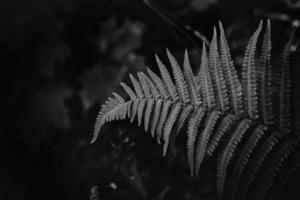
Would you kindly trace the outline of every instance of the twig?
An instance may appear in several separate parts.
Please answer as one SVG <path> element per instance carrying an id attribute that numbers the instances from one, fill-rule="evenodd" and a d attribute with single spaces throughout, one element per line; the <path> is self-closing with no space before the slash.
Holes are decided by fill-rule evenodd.
<path id="1" fill-rule="evenodd" d="M 190 42 L 195 45 L 199 43 L 201 46 L 203 41 L 207 45 L 209 45 L 209 43 L 206 37 L 198 31 L 193 30 L 190 26 L 184 26 L 177 22 L 173 19 L 164 11 L 157 7 L 156 7 L 147 0 L 142 0 L 146 6 L 152 10 L 155 13 L 163 20 L 171 26 L 174 30 L 182 35 Z M 199 41 L 197 40 L 201 40 L 201 42 Z"/>

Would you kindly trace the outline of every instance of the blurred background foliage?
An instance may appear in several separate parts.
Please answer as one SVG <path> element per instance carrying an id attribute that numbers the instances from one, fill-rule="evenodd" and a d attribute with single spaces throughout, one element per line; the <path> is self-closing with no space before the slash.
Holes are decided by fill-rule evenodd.
<path id="1" fill-rule="evenodd" d="M 154 61 L 154 52 L 165 58 L 165 48 L 168 47 L 181 62 L 184 50 L 188 49 L 192 56 L 194 70 L 197 71 L 199 63 L 199 43 L 192 43 L 173 29 L 171 25 L 160 17 L 141 0 L 0 0 L 0 55 L 1 77 L 4 100 L 1 116 L 5 119 L 0 136 L 0 199 L 41 199 L 45 200 L 56 199 L 151 199 L 213 199 L 214 190 L 209 183 L 214 179 L 214 171 L 208 161 L 199 179 L 190 179 L 185 159 L 184 136 L 177 141 L 176 157 L 170 154 L 165 160 L 161 155 L 161 147 L 142 130 L 131 125 L 126 121 L 111 123 L 105 126 L 99 141 L 92 145 L 89 144 L 94 122 L 101 103 L 111 94 L 112 90 L 122 92 L 119 86 L 120 81 L 128 82 L 128 74 L 143 70 L 148 66 L 157 71 Z M 235 62 L 239 66 L 247 40 L 260 19 L 272 18 L 273 57 L 277 63 L 279 50 L 287 39 L 290 32 L 291 22 L 296 19 L 300 6 L 299 1 L 291 0 L 243 0 L 148 0 L 154 5 L 162 10 L 177 23 L 183 26 L 187 25 L 198 31 L 210 40 L 213 26 L 217 25 L 218 20 L 222 20 L 233 51 Z M 300 186 L 296 185 L 290 188 L 290 193 Z"/>

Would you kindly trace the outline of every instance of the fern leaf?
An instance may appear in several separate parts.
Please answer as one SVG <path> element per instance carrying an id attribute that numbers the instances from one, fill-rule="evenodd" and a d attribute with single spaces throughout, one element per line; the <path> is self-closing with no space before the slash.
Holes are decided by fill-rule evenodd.
<path id="1" fill-rule="evenodd" d="M 131 99 L 129 102 L 128 100 L 127 109 L 127 118 L 130 118 L 131 114 L 131 109 L 133 102 Z"/>
<path id="2" fill-rule="evenodd" d="M 150 121 L 151 111 L 152 113 L 154 103 L 154 99 L 151 98 L 147 100 L 147 104 L 145 113 L 144 124 L 144 128 L 147 133 L 148 129 Z"/>
<path id="3" fill-rule="evenodd" d="M 157 142 L 160 144 L 161 137 L 164 125 L 168 115 L 170 107 L 172 104 L 172 102 L 170 101 L 165 101 L 164 103 L 163 101 L 162 108 L 163 106 L 161 113 L 160 112 L 160 117 L 157 127 Z"/>
<path id="4" fill-rule="evenodd" d="M 114 92 L 112 93 L 116 100 L 118 100 L 119 103 L 124 103 L 124 99 L 118 94 Z"/>
<path id="5" fill-rule="evenodd" d="M 263 144 L 258 150 L 248 168 L 248 171 L 246 171 L 244 176 L 242 179 L 239 190 L 238 199 L 242 200 L 245 199 L 247 193 L 250 186 L 253 182 L 259 170 L 266 158 L 273 149 L 274 146 L 278 143 L 279 143 L 281 136 L 278 132 L 273 132 L 266 140 Z"/>
<path id="6" fill-rule="evenodd" d="M 142 71 L 141 74 L 145 80 L 148 85 L 153 98 L 157 100 L 157 99 L 161 98 L 161 95 L 160 95 L 158 90 L 155 85 L 150 78 L 148 78 Z"/>
<path id="7" fill-rule="evenodd" d="M 101 120 L 103 114 L 100 110 L 97 116 L 94 128 L 93 136 L 90 142 L 90 144 L 92 144 L 97 140 L 102 124 Z"/>
<path id="8" fill-rule="evenodd" d="M 187 120 L 190 116 L 193 110 L 193 106 L 189 105 L 185 106 L 183 106 L 182 110 L 178 117 L 176 124 L 175 131 L 174 129 L 174 134 L 171 134 L 170 145 L 172 147 L 176 146 L 175 145 L 176 138 L 180 132 L 182 128 L 187 121 Z M 170 151 L 175 154 L 176 154 L 174 148 Z"/>
<path id="9" fill-rule="evenodd" d="M 195 110 L 190 119 L 188 123 L 187 140 L 187 155 L 188 161 L 190 168 L 191 176 L 193 176 L 194 172 L 194 148 L 197 132 L 203 117 L 204 117 L 205 113 L 205 109 L 203 107 L 199 107 L 201 108 Z"/>
<path id="10" fill-rule="evenodd" d="M 120 104 L 120 102 L 114 98 L 108 98 L 108 100 L 107 105 L 110 106 L 116 106 Z"/>
<path id="11" fill-rule="evenodd" d="M 232 174 L 232 178 L 231 195 L 230 199 L 235 199 L 235 197 L 237 190 L 238 185 L 245 168 L 248 163 L 250 157 L 258 143 L 267 129 L 267 127 L 263 125 L 259 125 L 254 131 L 243 148 L 241 152 L 240 154 L 239 152 L 238 160 L 237 160 L 234 168 L 234 172 Z"/>
<path id="12" fill-rule="evenodd" d="M 106 122 L 113 121 L 111 120 L 115 120 L 117 119 L 116 110 L 119 108 L 117 107 L 121 104 L 119 104 L 113 107 L 109 110 L 103 115 L 103 120 L 102 124 L 104 124 Z"/>
<path id="13" fill-rule="evenodd" d="M 167 90 L 164 85 L 163 82 L 151 69 L 147 68 L 147 71 L 150 77 L 154 83 L 159 92 L 160 96 L 165 99 L 169 99 L 169 95 Z"/>
<path id="14" fill-rule="evenodd" d="M 126 118 L 128 105 L 129 102 L 126 102 L 121 105 L 120 114 L 120 119 L 123 120 Z"/>
<path id="15" fill-rule="evenodd" d="M 290 58 L 291 52 L 290 50 L 294 36 L 294 31 L 293 31 L 288 42 L 285 47 L 282 53 L 282 62 L 280 71 L 280 75 L 279 102 L 279 127 L 281 132 L 286 134 L 291 132 L 291 85 L 290 64 Z"/>
<path id="16" fill-rule="evenodd" d="M 121 82 L 120 86 L 121 84 L 122 87 L 126 92 L 132 100 L 137 98 L 137 97 L 134 91 L 126 84 L 122 82 Z"/>
<path id="17" fill-rule="evenodd" d="M 193 106 L 189 105 L 185 107 L 184 107 L 178 119 L 177 126 L 176 124 L 176 129 L 175 136 L 177 136 L 181 130 L 187 120 L 188 116 L 189 117 L 193 110 Z"/>
<path id="18" fill-rule="evenodd" d="M 142 88 L 140 84 L 135 78 L 132 74 L 129 74 L 131 80 L 136 94 L 137 94 L 138 98 L 144 98 L 144 94 Z"/>
<path id="19" fill-rule="evenodd" d="M 262 200 L 268 191 L 281 168 L 284 162 L 289 156 L 292 153 L 295 146 L 295 142 L 291 140 L 288 140 L 284 142 L 284 143 L 280 148 L 279 152 L 276 154 L 269 164 L 268 167 L 263 175 L 262 179 L 259 184 L 257 188 L 259 188 L 255 191 L 254 198 L 256 200 Z"/>
<path id="20" fill-rule="evenodd" d="M 103 107 L 103 113 L 104 115 L 108 112 L 112 110 L 118 106 L 119 106 L 120 103 L 115 99 L 113 98 L 108 98 L 108 101 L 106 102 L 106 106 Z"/>
<path id="21" fill-rule="evenodd" d="M 219 198 L 221 199 L 223 195 L 224 186 L 227 172 L 227 169 L 238 145 L 242 139 L 247 130 L 250 128 L 251 123 L 252 123 L 250 119 L 245 119 L 240 122 L 238 126 L 234 132 L 232 137 L 231 138 L 222 154 L 218 163 L 217 180 L 217 193 Z"/>
<path id="22" fill-rule="evenodd" d="M 211 139 L 207 148 L 207 154 L 211 156 L 214 152 L 216 148 L 219 144 L 221 140 L 225 133 L 226 133 L 230 130 L 234 123 L 236 118 L 233 114 L 228 114 L 230 115 L 226 115 L 222 120 L 222 121 L 215 132 L 215 133 L 212 139 Z"/>
<path id="23" fill-rule="evenodd" d="M 93 137 L 90 143 L 94 143 L 97 139 L 101 128 L 105 122 L 105 114 L 106 114 L 111 110 L 118 106 L 118 101 L 112 98 L 109 98 L 102 107 L 97 116 L 94 128 Z"/>
<path id="24" fill-rule="evenodd" d="M 123 107 L 124 109 L 124 104 L 120 104 L 119 108 L 115 110 L 117 111 L 115 111 L 116 119 L 114 120 L 122 120 L 123 112 L 122 114 Z"/>
<path id="25" fill-rule="evenodd" d="M 242 107 L 243 109 L 242 98 L 242 90 L 240 82 L 238 78 L 237 72 L 235 68 L 234 67 L 230 52 L 229 47 L 227 40 L 225 36 L 224 30 L 221 22 L 219 20 L 220 38 L 220 44 L 221 60 L 223 67 L 225 77 L 225 81 L 227 86 L 229 89 L 229 93 L 230 101 L 232 105 L 231 106 L 233 109 L 234 113 L 239 114 L 243 113 Z"/>
<path id="26" fill-rule="evenodd" d="M 266 29 L 261 49 L 261 56 L 260 54 L 258 69 L 257 68 L 259 90 L 260 114 L 262 117 L 264 124 L 269 125 L 273 124 L 273 113 L 272 104 L 271 79 L 272 75 L 271 74 L 271 63 L 270 59 L 271 49 L 271 28 L 270 21 L 268 20 Z"/>
<path id="27" fill-rule="evenodd" d="M 186 49 L 184 56 L 183 73 L 184 71 L 185 80 L 186 80 L 188 85 L 188 89 L 191 95 L 190 95 L 192 102 L 193 105 L 198 106 L 202 104 L 202 102 L 201 97 L 199 91 L 200 93 L 200 88 L 196 81 L 195 77 L 191 68 L 190 62 L 189 59 L 187 50 Z"/>
<path id="28" fill-rule="evenodd" d="M 210 69 L 209 70 L 213 78 L 213 82 L 215 90 L 216 95 L 217 93 L 217 98 L 219 106 L 220 106 L 221 110 L 226 111 L 228 108 L 229 101 L 228 99 L 227 90 L 224 78 L 223 71 L 221 68 L 220 63 L 219 53 L 218 52 L 217 35 L 215 27 L 214 26 L 214 31 L 213 36 L 210 47 L 209 54 L 209 65 Z"/>
<path id="29" fill-rule="evenodd" d="M 151 134 L 153 138 L 155 134 L 155 131 L 157 127 L 158 122 L 160 113 L 161 113 L 162 101 L 163 100 L 158 99 L 155 103 L 155 107 L 153 112 L 154 112 L 152 119 L 151 130 Z"/>
<path id="30" fill-rule="evenodd" d="M 138 99 L 134 99 L 136 100 L 133 100 L 133 105 L 132 103 L 131 111 L 130 122 L 132 123 L 134 121 L 136 114 L 137 116 L 138 110 L 138 109 L 140 101 Z"/>
<path id="31" fill-rule="evenodd" d="M 188 88 L 182 71 L 177 61 L 174 57 L 167 48 L 166 50 L 167 54 L 168 57 L 172 68 L 173 74 L 175 81 L 177 92 L 179 93 L 180 99 L 184 104 L 186 104 L 190 102 L 190 96 L 189 98 Z"/>
<path id="32" fill-rule="evenodd" d="M 125 119 L 127 111 L 127 103 L 129 102 L 124 102 L 126 103 L 121 103 L 119 106 L 119 107 L 116 111 L 117 120 L 121 120 Z"/>
<path id="33" fill-rule="evenodd" d="M 250 196 L 260 200 L 264 198 L 274 182 L 275 178 L 280 179 L 282 175 L 278 176 L 279 171 L 295 168 L 284 168 L 290 164 L 288 157 L 292 155 L 296 142 L 292 141 L 293 137 L 289 134 L 283 135 L 292 131 L 291 125 L 292 99 L 292 74 L 289 62 L 294 31 L 283 52 L 283 63 L 279 73 L 279 81 L 280 85 L 278 95 L 279 102 L 274 102 L 274 105 L 278 106 L 279 114 L 276 118 L 277 125 L 273 125 L 276 111 L 272 107 L 273 102 L 271 88 L 271 81 L 272 73 L 270 57 L 271 49 L 271 26 L 268 20 L 263 39 L 258 58 L 256 55 L 256 48 L 262 27 L 262 20 L 249 41 L 244 56 L 242 71 L 242 80 L 238 79 L 238 74 L 234 66 L 222 24 L 219 22 L 220 35 L 218 39 L 216 29 L 214 29 L 208 57 L 205 43 L 202 49 L 200 72 L 195 76 L 191 67 L 187 51 L 185 51 L 184 60 L 182 69 L 172 54 L 167 49 L 167 56 L 172 68 L 171 74 L 156 54 L 155 58 L 160 72 L 160 77 L 147 67 L 147 75 L 142 72 L 137 73 L 137 78 L 129 74 L 133 87 L 120 83 L 129 99 L 127 99 L 116 93 L 103 104 L 97 117 L 91 144 L 97 139 L 100 130 L 105 123 L 115 120 L 122 120 L 129 117 L 131 123 L 136 118 L 139 127 L 142 123 L 146 132 L 150 129 L 152 137 L 156 136 L 158 144 L 163 138 L 163 157 L 169 151 L 174 152 L 175 140 L 183 126 L 187 123 L 187 158 L 190 170 L 191 176 L 198 175 L 202 163 L 205 158 L 205 154 L 211 155 L 217 150 L 222 149 L 217 164 L 217 196 L 220 200 L 229 194 L 229 199 L 237 199 L 242 200 L 248 198 L 249 190 L 253 191 Z M 225 185 L 228 181 L 228 187 L 229 191 L 225 193 Z M 271 134 L 264 137 L 269 129 Z M 257 178 L 261 173 L 262 182 Z M 221 141 L 226 135 L 228 139 Z M 278 145 L 279 151 L 275 150 Z M 299 158 L 294 160 L 299 162 Z"/>
<path id="34" fill-rule="evenodd" d="M 138 75 L 139 81 L 143 91 L 144 95 L 146 98 L 151 98 L 152 96 L 152 92 L 151 94 L 149 86 L 148 84 L 144 77 L 141 73 L 138 73 Z"/>
<path id="35" fill-rule="evenodd" d="M 163 156 L 165 156 L 167 151 L 167 148 L 169 144 L 169 140 L 172 128 L 176 121 L 177 117 L 180 112 L 182 106 L 181 103 L 176 103 L 176 104 L 172 106 L 170 113 L 164 127 L 163 138 L 164 142 L 163 149 Z"/>
<path id="36" fill-rule="evenodd" d="M 200 135 L 198 140 L 198 144 L 196 149 L 195 164 L 195 172 L 196 176 L 198 176 L 199 170 L 207 149 L 208 142 L 216 125 L 216 123 L 220 115 L 220 111 L 212 111 L 208 118 L 206 123 L 204 127 L 205 127 L 201 134 Z"/>
<path id="37" fill-rule="evenodd" d="M 201 61 L 201 65 L 200 70 L 198 76 L 197 76 L 200 81 L 201 92 L 204 99 L 204 102 L 209 108 L 213 108 L 215 105 L 215 99 L 212 81 L 209 73 L 208 66 L 208 61 L 206 47 L 204 43 L 203 42 Z"/>
<path id="38" fill-rule="evenodd" d="M 138 120 L 138 126 L 140 126 L 142 121 L 142 119 L 144 108 L 146 104 L 146 99 L 141 99 L 139 103 L 137 112 Z"/>
<path id="39" fill-rule="evenodd" d="M 94 143 L 96 140 L 98 136 L 100 130 L 103 125 L 107 122 L 113 121 L 114 120 L 125 119 L 127 112 L 128 104 L 132 103 L 130 102 L 132 101 L 125 102 L 124 103 L 123 98 L 119 98 L 120 96 L 116 93 L 112 94 L 118 99 L 112 98 L 108 98 L 108 99 L 102 107 L 96 119 L 96 123 L 95 124 L 93 137 L 90 143 Z"/>
<path id="40" fill-rule="evenodd" d="M 246 49 L 243 62 L 242 75 L 242 86 L 243 92 L 245 99 L 244 98 L 246 112 L 248 115 L 250 119 L 257 119 L 258 117 L 258 108 L 257 87 L 257 83 L 255 61 L 255 57 L 256 45 L 258 37 L 262 28 L 262 21 L 261 21 L 257 29 L 252 36 L 249 41 Z"/>
<path id="41" fill-rule="evenodd" d="M 162 62 L 157 55 L 155 55 L 156 61 L 158 65 L 162 79 L 163 82 L 168 92 L 172 98 L 173 101 L 177 101 L 178 99 L 178 95 L 176 89 L 169 73 L 165 66 Z"/>

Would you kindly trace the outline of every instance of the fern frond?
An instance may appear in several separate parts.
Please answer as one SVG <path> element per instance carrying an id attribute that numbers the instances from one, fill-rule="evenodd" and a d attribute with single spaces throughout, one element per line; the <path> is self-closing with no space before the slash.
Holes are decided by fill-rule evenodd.
<path id="1" fill-rule="evenodd" d="M 220 116 L 221 111 L 212 111 L 209 116 L 204 127 L 205 127 L 203 131 L 201 133 L 199 137 L 198 142 L 196 149 L 195 162 L 195 175 L 198 176 L 200 166 L 206 153 L 208 142 L 216 125 L 216 123 Z"/>
<path id="2" fill-rule="evenodd" d="M 290 50 L 294 36 L 295 31 L 293 30 L 292 34 L 291 34 L 288 42 L 285 46 L 285 47 L 282 53 L 282 63 L 281 65 L 279 79 L 280 77 L 279 100 L 279 128 L 281 132 L 286 134 L 291 132 L 291 85 L 290 64 L 290 60 L 291 50 Z"/>
<path id="3" fill-rule="evenodd" d="M 161 112 L 162 104 L 163 103 L 162 100 L 158 99 L 155 103 L 155 107 L 153 112 L 154 112 L 151 125 L 151 134 L 153 138 L 155 134 L 155 133 L 159 118 Z"/>
<path id="4" fill-rule="evenodd" d="M 200 94 L 200 87 L 197 83 L 196 79 L 192 70 L 191 67 L 187 51 L 186 49 L 184 56 L 184 60 L 183 69 L 185 80 L 187 81 L 189 93 L 192 95 L 190 95 L 191 97 L 192 103 L 193 105 L 198 106 L 202 104 L 202 102 Z"/>
<path id="5" fill-rule="evenodd" d="M 119 100 L 117 101 L 121 104 L 122 103 L 124 103 L 124 99 L 118 94 L 114 92 L 112 93 L 116 100 Z"/>
<path id="6" fill-rule="evenodd" d="M 163 82 L 169 94 L 172 98 L 173 101 L 177 101 L 178 99 L 178 95 L 174 84 L 168 71 L 165 66 L 162 62 L 157 55 L 155 55 L 156 61 L 159 68 L 162 79 Z"/>
<path id="7" fill-rule="evenodd" d="M 258 117 L 258 106 L 257 87 L 257 83 L 255 61 L 255 57 L 256 45 L 258 37 L 262 28 L 262 21 L 260 21 L 260 23 L 257 29 L 252 36 L 249 41 L 246 49 L 243 62 L 242 75 L 242 86 L 244 98 L 244 100 L 246 112 L 250 119 L 257 119 Z"/>
<path id="8" fill-rule="evenodd" d="M 147 85 L 148 83 L 149 89 L 150 87 L 150 91 L 151 93 L 153 98 L 157 100 L 157 99 L 161 98 L 161 96 L 159 92 L 157 87 L 155 85 L 150 78 L 148 78 L 142 71 L 141 74 L 143 78 L 144 79 L 145 79 Z"/>
<path id="9" fill-rule="evenodd" d="M 126 92 L 132 100 L 137 98 L 137 97 L 134 91 L 126 84 L 122 82 L 120 84 L 122 87 Z"/>
<path id="10" fill-rule="evenodd" d="M 150 98 L 152 97 L 152 93 L 150 93 L 150 89 L 148 84 L 147 82 L 141 74 L 140 72 L 136 75 L 138 75 L 138 78 L 142 89 L 144 94 L 145 98 Z"/>
<path id="11" fill-rule="evenodd" d="M 101 109 L 98 114 L 96 120 L 94 128 L 93 137 L 90 143 L 94 143 L 97 139 L 101 128 L 107 120 L 107 118 L 108 117 L 104 116 L 112 110 L 116 108 L 119 104 L 119 102 L 115 99 L 111 98 L 107 98 L 109 99 L 102 105 Z"/>
<path id="12" fill-rule="evenodd" d="M 242 200 L 245 199 L 247 193 L 250 186 L 253 182 L 259 170 L 266 158 L 273 149 L 275 145 L 279 143 L 281 137 L 280 133 L 276 132 L 273 132 L 266 140 L 263 144 L 258 150 L 258 151 L 252 160 L 253 160 L 250 164 L 240 184 L 238 199 Z"/>
<path id="13" fill-rule="evenodd" d="M 194 147 L 197 134 L 198 130 L 199 127 L 203 117 L 204 117 L 205 113 L 205 109 L 201 107 L 197 109 L 196 109 L 192 115 L 190 119 L 188 124 L 187 137 L 187 155 L 188 161 L 190 168 L 191 176 L 193 176 L 194 172 Z"/>
<path id="14" fill-rule="evenodd" d="M 215 92 L 217 96 L 218 103 L 221 109 L 221 110 L 225 111 L 228 109 L 229 103 L 227 92 L 227 90 L 224 78 L 223 71 L 221 68 L 217 41 L 217 35 L 215 27 L 214 26 L 213 36 L 210 47 L 209 54 L 209 70 L 212 77 L 213 82 L 215 90 Z"/>
<path id="15" fill-rule="evenodd" d="M 186 143 L 187 155 L 191 176 L 198 175 L 201 165 L 204 161 L 206 154 L 211 155 L 215 152 L 219 152 L 217 163 L 217 199 L 236 199 L 243 200 L 253 196 L 257 199 L 263 199 L 269 189 L 280 188 L 272 186 L 274 180 L 283 177 L 279 172 L 284 174 L 284 169 L 295 169 L 289 166 L 293 160 L 299 161 L 300 159 L 294 159 L 293 152 L 295 146 L 294 137 L 290 134 L 284 134 L 292 132 L 291 123 L 292 102 L 291 94 L 294 87 L 291 77 L 292 73 L 289 62 L 291 45 L 293 40 L 293 33 L 283 52 L 282 66 L 279 71 L 279 81 L 280 85 L 278 95 L 279 102 L 272 98 L 273 84 L 271 80 L 272 73 L 270 57 L 271 51 L 271 28 L 269 20 L 266 26 L 262 45 L 257 45 L 262 26 L 262 20 L 250 39 L 245 50 L 242 71 L 242 76 L 240 80 L 234 66 L 222 24 L 219 22 L 220 35 L 218 39 L 215 27 L 209 51 L 209 57 L 204 42 L 202 49 L 200 72 L 195 77 L 190 63 L 187 51 L 185 51 L 182 69 L 172 54 L 167 49 L 167 56 L 172 69 L 170 73 L 156 54 L 155 58 L 161 75 L 157 75 L 147 67 L 147 74 L 139 72 L 136 78 L 130 74 L 131 86 L 120 83 L 129 99 L 115 93 L 102 105 L 95 124 L 92 143 L 97 139 L 100 129 L 108 122 L 130 118 L 130 123 L 137 117 L 137 126 L 143 125 L 144 129 L 151 132 L 152 137 L 156 137 L 158 144 L 163 138 L 163 157 L 168 152 L 175 152 L 175 141 L 180 131 L 187 123 L 187 139 Z M 279 115 L 275 117 L 276 110 L 271 106 L 278 106 Z M 260 46 L 259 57 L 256 56 L 256 46 Z M 275 151 L 278 146 L 280 151 Z M 276 125 L 273 124 L 276 117 Z"/>
<path id="16" fill-rule="evenodd" d="M 190 97 L 188 92 L 188 88 L 182 71 L 177 61 L 167 48 L 166 50 L 167 54 L 167 55 L 172 68 L 173 74 L 175 81 L 176 88 L 178 93 L 179 93 L 180 99 L 184 104 L 186 104 L 190 102 Z"/>
<path id="17" fill-rule="evenodd" d="M 131 114 L 131 108 L 133 103 L 132 99 L 131 101 L 128 101 L 127 108 L 127 118 L 130 118 Z"/>
<path id="18" fill-rule="evenodd" d="M 245 119 L 241 121 L 236 129 L 233 134 L 225 148 L 220 158 L 220 160 L 218 164 L 217 177 L 217 193 L 219 198 L 221 199 L 223 195 L 224 186 L 227 173 L 227 169 L 238 145 L 242 139 L 248 129 L 249 129 L 252 122 L 250 119 Z"/>
<path id="19" fill-rule="evenodd" d="M 242 90 L 241 86 L 235 67 L 234 67 L 229 48 L 227 40 L 225 36 L 224 30 L 221 22 L 219 20 L 220 38 L 220 43 L 221 61 L 223 66 L 222 66 L 224 71 L 225 79 L 226 84 L 229 89 L 229 94 L 231 102 L 231 106 L 236 114 L 240 114 L 243 112 L 242 107 L 243 109 L 242 94 Z"/>
<path id="20" fill-rule="evenodd" d="M 176 103 L 176 104 L 172 106 L 170 113 L 164 127 L 163 138 L 164 142 L 163 149 L 163 156 L 165 156 L 167 151 L 167 148 L 169 144 L 169 140 L 172 128 L 173 128 L 173 124 L 174 125 L 178 115 L 179 115 L 180 111 L 182 107 L 181 103 Z"/>
<path id="21" fill-rule="evenodd" d="M 216 148 L 219 144 L 222 138 L 232 127 L 233 126 L 236 119 L 235 115 L 231 114 L 224 116 L 222 120 L 222 121 L 215 132 L 212 139 L 211 139 L 207 148 L 207 154 L 211 156 L 214 152 Z"/>
<path id="22" fill-rule="evenodd" d="M 141 124 L 144 110 L 144 108 L 147 102 L 146 99 L 141 99 L 139 102 L 137 113 L 138 121 L 138 126 L 142 125 Z"/>
<path id="23" fill-rule="evenodd" d="M 215 105 L 215 98 L 212 81 L 211 76 L 209 72 L 208 65 L 208 61 L 206 47 L 204 43 L 203 42 L 201 61 L 201 65 L 199 73 L 197 76 L 199 80 L 201 89 L 201 91 L 204 101 L 205 105 L 209 108 L 213 108 Z"/>
<path id="24" fill-rule="evenodd" d="M 145 131 L 148 131 L 148 129 L 150 121 L 151 114 L 153 110 L 154 103 L 154 99 L 150 98 L 151 99 L 148 99 L 145 113 L 144 126 Z"/>
<path id="25" fill-rule="evenodd" d="M 279 152 L 275 155 L 269 164 L 268 167 L 263 175 L 262 179 L 259 184 L 257 188 L 259 188 L 255 191 L 254 198 L 256 200 L 262 200 L 268 191 L 281 168 L 284 162 L 289 156 L 293 151 L 295 146 L 295 142 L 291 140 L 288 140 L 284 142 L 284 143 L 280 148 Z"/>
<path id="26" fill-rule="evenodd" d="M 159 92 L 160 96 L 165 99 L 169 99 L 170 98 L 167 90 L 164 85 L 162 80 L 149 68 L 147 68 L 147 71 L 150 77 L 154 83 Z"/>
<path id="27" fill-rule="evenodd" d="M 122 104 L 120 111 L 120 119 L 123 120 L 126 118 L 127 114 L 128 104 L 131 102 L 129 101 L 127 102 Z"/>
<path id="28" fill-rule="evenodd" d="M 184 107 L 178 119 L 178 120 L 175 132 L 175 136 L 177 136 L 186 122 L 188 118 L 191 114 L 194 108 L 193 106 L 189 105 L 185 107 Z"/>
<path id="29" fill-rule="evenodd" d="M 188 118 L 189 118 L 194 108 L 192 105 L 182 106 L 182 111 L 180 113 L 177 118 L 176 127 L 174 128 L 174 132 L 170 137 L 170 147 L 172 147 L 171 152 L 175 155 L 176 155 L 175 150 L 175 143 L 176 139 L 182 128 L 186 123 Z"/>
<path id="30" fill-rule="evenodd" d="M 130 122 L 132 123 L 134 120 L 137 114 L 140 101 L 138 99 L 134 99 L 132 104 L 131 111 Z"/>
<path id="31" fill-rule="evenodd" d="M 237 160 L 234 168 L 234 172 L 232 174 L 232 183 L 230 195 L 231 195 L 230 199 L 235 199 L 235 197 L 240 180 L 245 168 L 248 163 L 250 157 L 257 145 L 259 141 L 267 130 L 267 127 L 263 125 L 259 125 L 254 131 L 253 133 L 247 141 L 247 142 L 243 148 L 242 149 L 241 153 L 239 153 L 238 160 Z"/>
<path id="32" fill-rule="evenodd" d="M 273 114 L 272 101 L 271 80 L 272 76 L 271 71 L 271 63 L 270 59 L 271 51 L 271 30 L 270 19 L 269 21 L 268 19 L 263 41 L 261 48 L 261 52 L 259 60 L 259 64 L 257 69 L 259 93 L 260 110 L 260 115 L 263 120 L 264 124 L 269 125 L 273 124 L 273 118 L 274 118 Z"/>
<path id="33" fill-rule="evenodd" d="M 172 104 L 172 102 L 168 100 L 169 101 L 164 101 L 162 105 L 162 112 L 161 110 L 159 121 L 157 127 L 157 141 L 160 145 L 160 142 L 162 134 L 163 128 L 169 112 L 169 110 Z"/>
<path id="34" fill-rule="evenodd" d="M 112 98 L 108 98 L 108 99 L 100 111 L 97 117 L 95 125 L 93 139 L 92 137 L 91 143 L 94 143 L 98 136 L 100 130 L 103 125 L 107 122 L 113 121 L 114 120 L 125 119 L 129 102 L 122 102 L 122 103 L 117 99 Z M 125 116 L 124 114 L 125 112 Z"/>
<path id="35" fill-rule="evenodd" d="M 150 86 L 152 81 L 150 79 L 146 79 L 146 75 L 141 72 L 139 74 L 138 72 L 138 77 L 141 83 L 142 88 L 146 98 L 147 98 L 146 102 L 146 106 L 144 122 L 144 128 L 146 132 L 148 129 L 150 118 L 154 103 L 154 99 L 152 98 L 156 98 L 159 96 L 157 91 L 154 90 L 156 89 L 154 85 L 153 84 L 152 89 Z M 153 90 L 154 94 L 156 92 L 157 94 L 156 93 L 153 97 L 152 92 Z M 138 116 L 139 122 L 140 124 L 140 119 Z M 143 106 L 142 104 L 139 105 Z M 138 112 L 140 112 L 139 110 Z M 138 115 L 139 117 L 139 114 Z"/>
<path id="36" fill-rule="evenodd" d="M 144 98 L 144 94 L 142 88 L 140 84 L 135 78 L 132 74 L 129 74 L 130 78 L 134 88 L 135 92 L 140 99 Z"/>

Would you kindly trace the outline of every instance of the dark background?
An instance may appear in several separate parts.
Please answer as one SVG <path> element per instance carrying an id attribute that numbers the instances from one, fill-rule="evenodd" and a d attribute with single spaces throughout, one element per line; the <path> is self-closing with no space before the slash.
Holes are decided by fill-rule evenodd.
<path id="1" fill-rule="evenodd" d="M 157 71 L 154 61 L 154 53 L 158 53 L 164 61 L 166 46 L 181 62 L 184 49 L 188 49 L 192 57 L 193 67 L 197 72 L 199 61 L 199 44 L 187 40 L 185 35 L 177 34 L 175 30 L 140 0 L 0 0 L 0 57 L 2 96 L 3 101 L 1 112 L 2 120 L 0 140 L 0 199 L 41 199 L 45 200 L 64 199 L 82 200 L 89 199 L 91 191 L 97 191 L 100 199 L 200 199 L 213 199 L 214 193 L 213 185 L 214 173 L 208 160 L 199 179 L 190 178 L 185 155 L 184 136 L 178 142 L 177 156 L 169 155 L 163 159 L 161 146 L 140 128 L 129 124 L 128 121 L 111 123 L 105 126 L 98 141 L 94 144 L 89 144 L 96 116 L 100 106 L 113 90 L 120 92 L 119 82 L 128 80 L 128 74 L 144 70 L 146 65 Z M 279 58 L 280 49 L 287 40 L 291 30 L 291 22 L 296 19 L 299 12 L 299 1 L 237 0 L 152 0 L 153 4 L 165 11 L 178 23 L 189 25 L 211 40 L 212 27 L 217 25 L 219 19 L 223 22 L 237 66 L 241 63 L 242 55 L 248 39 L 261 19 L 271 18 L 272 22 L 273 57 L 276 66 Z M 291 196 L 300 186 L 292 185 L 286 194 Z"/>

